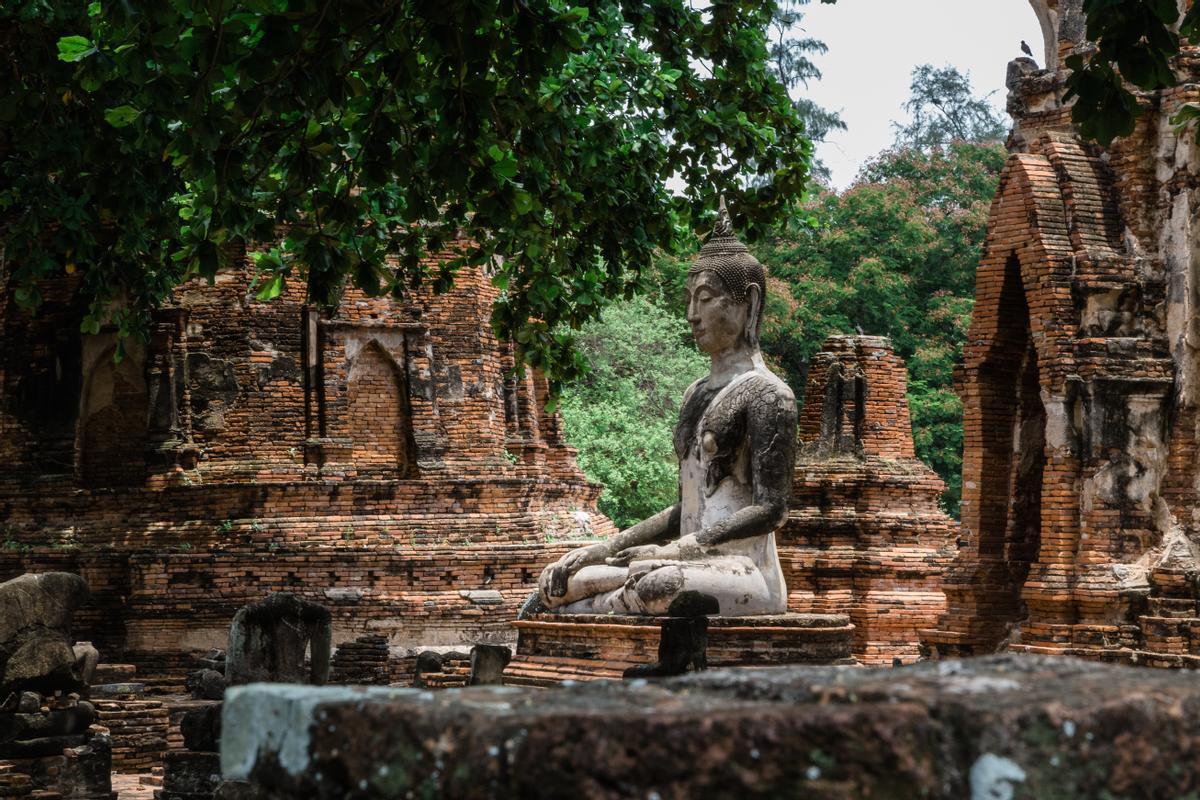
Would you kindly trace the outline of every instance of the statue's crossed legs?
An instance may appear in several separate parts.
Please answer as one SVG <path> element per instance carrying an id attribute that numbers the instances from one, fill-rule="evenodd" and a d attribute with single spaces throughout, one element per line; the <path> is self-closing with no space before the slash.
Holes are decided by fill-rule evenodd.
<path id="1" fill-rule="evenodd" d="M 560 597 L 551 597 L 543 593 L 542 602 L 557 613 L 580 614 L 666 615 L 673 600 L 685 591 L 699 592 L 717 598 L 722 616 L 738 616 L 777 613 L 783 610 L 774 608 L 766 580 L 753 560 L 745 556 L 729 555 L 697 561 L 676 561 L 658 560 L 634 561 L 627 567 L 603 565 L 593 565 L 582 568 L 568 579 L 566 593 Z"/>

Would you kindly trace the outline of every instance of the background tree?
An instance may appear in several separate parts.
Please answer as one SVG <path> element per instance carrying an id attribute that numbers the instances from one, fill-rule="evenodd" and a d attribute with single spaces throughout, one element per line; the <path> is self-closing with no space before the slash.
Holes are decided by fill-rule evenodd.
<path id="1" fill-rule="evenodd" d="M 781 0 L 773 16 L 769 49 L 770 63 L 775 75 L 793 95 L 793 101 L 797 112 L 804 124 L 809 140 L 820 143 L 834 130 L 846 130 L 847 126 L 838 113 L 822 107 L 800 94 L 814 80 L 819 80 L 823 75 L 809 56 L 824 54 L 829 50 L 824 42 L 807 34 L 802 25 L 804 14 L 800 9 L 809 4 L 810 0 Z M 814 174 L 827 179 L 829 175 L 828 169 L 817 160 L 812 165 Z"/>
<path id="2" fill-rule="evenodd" d="M 693 346 L 689 327 L 675 309 L 660 305 L 645 296 L 609 305 L 600 319 L 585 326 L 579 340 L 580 350 L 593 366 L 587 377 L 565 388 L 561 404 L 565 436 L 579 451 L 579 464 L 589 478 L 606 486 L 599 508 L 622 528 L 658 512 L 676 501 L 678 470 L 671 437 L 684 391 L 696 379 L 707 373 L 708 361 Z"/>
<path id="3" fill-rule="evenodd" d="M 914 68 L 910 86 L 911 96 L 902 106 L 912 119 L 906 124 L 893 123 L 896 130 L 896 145 L 921 148 L 948 144 L 955 141 L 1000 141 L 1007 133 L 1008 127 L 986 97 L 976 97 L 973 93 L 969 78 L 951 66 L 936 68 L 928 63 Z"/>
<path id="4" fill-rule="evenodd" d="M 518 355 L 557 378 L 579 374 L 570 331 L 595 316 L 605 299 L 627 295 L 656 249 L 675 251 L 712 204 L 714 186 L 729 192 L 749 233 L 789 209 L 806 185 L 811 147 L 787 90 L 770 71 L 767 31 L 777 11 L 773 0 L 735 0 L 699 7 L 684 0 L 525 3 L 521 0 L 166 0 L 160 3 L 13 0 L 0 6 L 0 47 L 7 76 L 0 86 L 0 229 L 18 304 L 37 308 L 39 279 L 77 269 L 89 309 L 81 328 L 92 333 L 111 320 L 124 335 L 144 330 L 147 310 L 162 302 L 180 282 L 196 276 L 213 277 L 231 250 L 285 236 L 279 246 L 259 256 L 258 297 L 270 299 L 290 280 L 303 280 L 314 303 L 333 304 L 347 279 L 371 294 L 399 294 L 423 279 L 446 284 L 461 264 L 496 263 L 502 295 L 492 319 L 500 333 L 516 340 Z M 426 275 L 421 258 L 462 234 L 470 245 L 436 275 Z M 666 188 L 671 177 L 682 179 L 681 196 Z"/>

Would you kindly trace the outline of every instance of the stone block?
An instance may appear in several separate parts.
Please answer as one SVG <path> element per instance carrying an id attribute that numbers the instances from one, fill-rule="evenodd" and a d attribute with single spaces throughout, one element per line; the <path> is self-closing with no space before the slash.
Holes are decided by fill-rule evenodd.
<path id="1" fill-rule="evenodd" d="M 188 674 L 185 684 L 193 699 L 220 700 L 224 693 L 226 686 L 226 679 L 222 673 L 212 669 L 202 669 Z"/>
<path id="2" fill-rule="evenodd" d="M 494 685 L 502 683 L 503 673 L 505 668 L 511 660 L 512 654 L 511 649 L 501 646 L 481 644 L 473 646 L 470 655 L 470 673 L 468 685 Z"/>
<path id="3" fill-rule="evenodd" d="M 598 682 L 546 690 L 481 687 L 443 694 L 408 690 L 256 686 L 233 689 L 227 697 L 222 763 L 227 779 L 250 780 L 281 797 L 399 797 L 416 787 L 430 796 L 463 798 L 597 798 L 801 797 L 819 800 L 858 798 L 1011 798 L 1182 797 L 1200 790 L 1200 760 L 1195 758 L 1200 716 L 1180 709 L 1200 708 L 1200 684 L 1185 673 L 1128 668 L 1069 659 L 1011 655 L 877 670 L 818 667 L 716 670 L 660 681 Z"/>
<path id="4" fill-rule="evenodd" d="M 78 671 L 71 630 L 74 612 L 89 596 L 88 585 L 79 575 L 62 572 L 48 572 L 41 574 L 26 574 L 0 584 L 0 697 L 25 688 L 52 693 L 56 690 L 75 691 L 83 688 L 84 684 Z"/>
<path id="5" fill-rule="evenodd" d="M 221 704 L 216 704 L 189 711 L 183 715 L 180 726 L 185 746 L 188 750 L 197 751 L 216 752 L 219 748 L 221 733 Z"/>

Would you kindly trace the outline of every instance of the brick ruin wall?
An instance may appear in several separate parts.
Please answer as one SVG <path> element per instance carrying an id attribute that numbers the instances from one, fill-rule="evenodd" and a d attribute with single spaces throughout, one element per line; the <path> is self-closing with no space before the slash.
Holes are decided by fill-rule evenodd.
<path id="1" fill-rule="evenodd" d="M 93 640 L 107 659 L 175 669 L 170 654 L 223 646 L 235 610 L 278 589 L 296 592 L 332 608 L 337 642 L 366 633 L 385 634 L 395 646 L 449 645 L 511 637 L 507 626 L 544 565 L 564 551 L 570 538 L 611 533 L 612 525 L 594 508 L 599 489 L 585 481 L 552 413 L 545 412 L 546 380 L 533 373 L 511 378 L 512 351 L 491 334 L 490 309 L 497 292 L 483 272 L 461 271 L 450 293 L 417 290 L 403 302 L 369 298 L 350 289 L 333 313 L 307 306 L 300 285 L 271 302 L 258 302 L 249 290 L 254 269 L 244 255 L 212 285 L 194 281 L 179 288 L 169 306 L 155 313 L 150 341 L 114 361 L 115 333 L 80 336 L 75 282 L 64 277 L 41 286 L 47 304 L 36 316 L 0 304 L 0 579 L 51 568 L 79 572 L 92 586 L 95 601 L 79 614 L 78 638 Z"/>
<path id="2" fill-rule="evenodd" d="M 1178 87 L 1138 96 L 1143 112 L 1133 133 L 1105 149 L 1079 140 L 1064 99 L 1065 57 L 1084 50 L 1081 0 L 1033 0 L 1047 37 L 1047 71 L 1028 58 L 1008 65 L 1009 109 L 1015 119 L 1006 166 L 990 214 L 984 254 L 978 269 L 975 310 L 960 378 L 964 409 L 962 544 L 947 576 L 948 613 L 923 638 L 939 654 L 982 653 L 998 647 L 1172 666 L 1200 664 L 1200 500 L 1197 473 L 1200 330 L 1195 213 L 1200 201 L 1195 178 L 1200 164 L 1193 129 L 1177 130 L 1169 121 L 1183 103 L 1200 101 L 1200 51 L 1188 47 L 1175 62 Z"/>

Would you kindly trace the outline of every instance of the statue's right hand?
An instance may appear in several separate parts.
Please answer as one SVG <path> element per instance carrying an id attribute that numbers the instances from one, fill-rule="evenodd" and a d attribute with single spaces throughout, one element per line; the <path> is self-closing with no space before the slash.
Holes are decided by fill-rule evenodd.
<path id="1" fill-rule="evenodd" d="M 607 543 L 602 542 L 573 550 L 564 555 L 558 563 L 570 576 L 584 567 L 591 565 L 604 563 L 605 559 L 610 555 L 610 549 Z"/>

